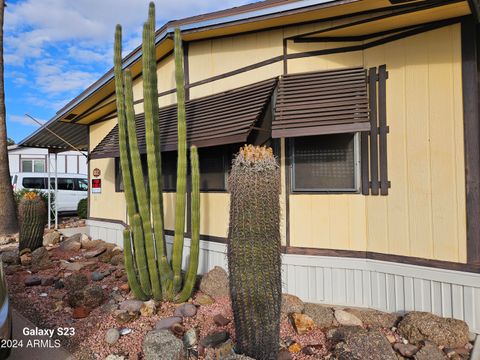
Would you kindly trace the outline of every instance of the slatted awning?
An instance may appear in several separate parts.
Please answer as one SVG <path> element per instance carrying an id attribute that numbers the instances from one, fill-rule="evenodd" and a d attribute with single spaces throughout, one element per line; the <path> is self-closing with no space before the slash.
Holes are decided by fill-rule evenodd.
<path id="1" fill-rule="evenodd" d="M 187 130 L 187 143 L 199 147 L 205 147 L 246 142 L 257 121 L 263 116 L 277 82 L 275 78 L 225 92 L 192 100 L 186 102 Z M 171 105 L 160 109 L 159 120 L 161 143 L 162 151 L 177 150 L 177 105 Z M 90 158 L 119 157 L 118 124 L 112 130 L 91 153 Z M 137 136 L 140 153 L 146 153 L 145 128 L 144 114 L 138 114 L 136 118 L 136 126 Z"/>
<path id="2" fill-rule="evenodd" d="M 370 131 L 368 98 L 367 91 L 367 77 L 366 70 L 362 68 L 347 69 L 297 74 L 285 75 L 280 79 L 278 89 L 274 120 L 272 124 L 272 138 L 291 137 L 363 131 Z"/>

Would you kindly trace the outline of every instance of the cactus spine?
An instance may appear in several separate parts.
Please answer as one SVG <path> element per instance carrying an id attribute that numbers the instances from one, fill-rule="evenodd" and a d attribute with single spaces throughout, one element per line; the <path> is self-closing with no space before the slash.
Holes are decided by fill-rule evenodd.
<path id="1" fill-rule="evenodd" d="M 125 262 L 130 286 L 137 298 L 144 299 L 151 296 L 155 299 L 185 301 L 190 297 L 198 268 L 199 238 L 199 162 L 196 147 L 191 146 L 192 188 L 192 236 L 189 267 L 184 280 L 181 275 L 181 268 L 183 252 L 183 240 L 185 218 L 186 168 L 186 131 L 183 56 L 181 36 L 179 29 L 175 31 L 175 57 L 178 111 L 178 153 L 175 233 L 171 267 L 167 259 L 164 230 L 163 195 L 157 81 L 155 48 L 155 5 L 150 3 L 148 21 L 144 24 L 142 49 L 143 53 L 142 65 L 148 175 L 149 187 L 145 186 L 136 133 L 132 78 L 130 70 L 126 69 L 123 75 L 121 52 L 121 27 L 117 25 L 115 37 L 114 62 L 115 83 L 119 134 L 120 160 L 122 170 L 128 215 L 131 227 L 124 232 Z"/>
<path id="2" fill-rule="evenodd" d="M 29 248 L 32 252 L 33 251 L 42 246 L 44 230 L 47 222 L 47 210 L 45 202 L 41 198 L 40 196 L 33 192 L 27 192 L 22 198 L 19 203 L 18 209 L 19 227 L 19 251 Z"/>
<path id="3" fill-rule="evenodd" d="M 234 160 L 229 180 L 229 190 L 231 194 L 230 207 L 230 220 L 228 240 L 228 260 L 230 289 L 237 340 L 237 350 L 241 353 L 259 360 L 270 359 L 277 359 L 279 339 L 279 331 L 281 304 L 281 255 L 279 194 L 280 190 L 280 179 L 279 168 L 270 148 L 249 146 L 242 147 Z"/>

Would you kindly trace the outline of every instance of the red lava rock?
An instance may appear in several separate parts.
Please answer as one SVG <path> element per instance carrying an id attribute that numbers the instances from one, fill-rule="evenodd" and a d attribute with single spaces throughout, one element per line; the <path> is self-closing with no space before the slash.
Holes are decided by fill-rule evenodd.
<path id="1" fill-rule="evenodd" d="M 88 317 L 89 313 L 90 315 L 90 311 L 88 308 L 84 307 L 78 307 L 73 310 L 72 317 L 75 319 L 80 319 Z"/>
<path id="2" fill-rule="evenodd" d="M 119 286 L 120 291 L 121 290 L 125 292 L 131 291 L 130 290 L 128 283 L 126 283 Z"/>
<path id="3" fill-rule="evenodd" d="M 230 323 L 231 320 L 225 317 L 221 314 L 218 314 L 214 316 L 213 319 L 216 325 L 221 326 L 225 326 Z"/>

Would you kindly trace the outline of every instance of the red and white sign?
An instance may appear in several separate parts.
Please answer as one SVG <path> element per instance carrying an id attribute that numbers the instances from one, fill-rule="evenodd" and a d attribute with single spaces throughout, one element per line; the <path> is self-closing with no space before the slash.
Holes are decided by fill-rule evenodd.
<path id="1" fill-rule="evenodd" d="M 93 194 L 97 194 L 101 193 L 101 179 L 92 179 L 91 182 L 92 187 L 91 185 L 92 192 Z"/>

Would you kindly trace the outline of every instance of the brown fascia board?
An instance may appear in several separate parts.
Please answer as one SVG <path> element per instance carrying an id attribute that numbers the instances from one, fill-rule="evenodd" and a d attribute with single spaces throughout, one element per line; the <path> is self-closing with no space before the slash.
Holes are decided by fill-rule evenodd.
<path id="1" fill-rule="evenodd" d="M 268 0 L 242 6 L 210 13 L 177 20 L 169 21 L 156 31 L 156 43 L 157 45 L 171 36 L 174 28 L 179 27 L 184 33 L 215 25 L 218 27 L 229 25 L 238 21 L 248 19 L 252 21 L 259 20 L 268 16 L 278 16 L 285 15 L 292 11 L 296 11 L 308 9 L 318 6 L 332 6 L 356 2 L 360 0 Z M 73 107 L 87 98 L 99 89 L 113 81 L 113 67 L 98 80 L 86 89 L 57 112 L 55 118 L 59 119 Z M 141 58 L 141 44 L 123 59 L 123 67 L 125 68 L 131 65 Z M 287 7 L 292 4 L 298 4 L 290 9 L 283 8 L 269 14 L 262 14 L 262 12 L 275 7 Z M 253 11 L 250 17 L 242 19 L 236 18 Z M 217 19 L 217 24 L 211 23 Z"/>

